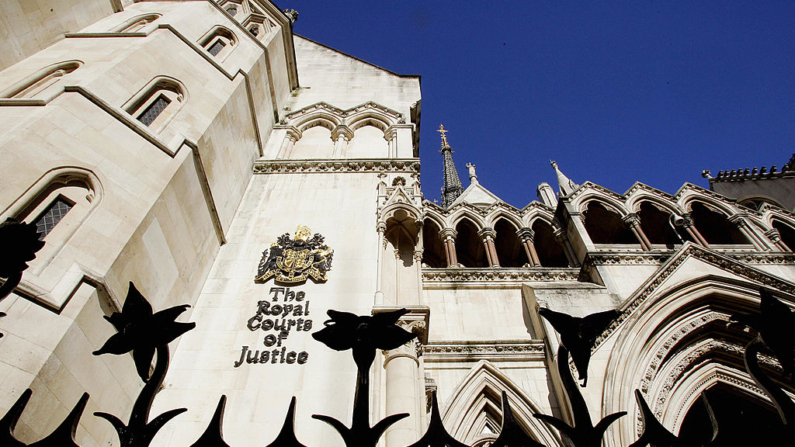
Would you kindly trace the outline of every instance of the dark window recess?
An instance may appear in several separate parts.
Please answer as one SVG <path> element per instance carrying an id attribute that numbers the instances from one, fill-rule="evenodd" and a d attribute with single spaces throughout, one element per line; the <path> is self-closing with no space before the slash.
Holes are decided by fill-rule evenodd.
<path id="1" fill-rule="evenodd" d="M 237 12 L 237 8 L 235 7 L 231 7 L 225 10 L 232 16 L 235 16 Z"/>
<path id="2" fill-rule="evenodd" d="M 36 221 L 37 232 L 39 233 L 39 240 L 44 239 L 54 228 L 69 211 L 74 206 L 61 197 L 58 197 Z"/>
<path id="3" fill-rule="evenodd" d="M 138 120 L 147 126 L 151 125 L 155 120 L 165 109 L 171 101 L 161 94 L 154 102 L 153 101 L 139 117 Z"/>
<path id="4" fill-rule="evenodd" d="M 217 41 L 210 46 L 208 50 L 211 55 L 216 56 L 226 45 L 224 42 L 219 39 Z"/>
<path id="5" fill-rule="evenodd" d="M 254 26 L 249 29 L 250 34 L 254 36 L 258 36 L 259 32 L 259 27 L 255 26 Z"/>

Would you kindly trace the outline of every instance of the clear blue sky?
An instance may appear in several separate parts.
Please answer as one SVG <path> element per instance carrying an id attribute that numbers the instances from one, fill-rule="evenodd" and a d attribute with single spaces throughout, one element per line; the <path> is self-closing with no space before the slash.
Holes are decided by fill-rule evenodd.
<path id="1" fill-rule="evenodd" d="M 438 127 L 444 123 L 464 187 L 468 186 L 465 163 L 474 162 L 481 183 L 508 203 L 521 208 L 536 198 L 536 186 L 543 180 L 558 188 L 548 160 L 555 159 L 563 171 L 577 183 L 589 180 L 622 194 L 637 180 L 673 194 L 686 181 L 708 187 L 701 169 L 720 170 L 785 164 L 795 150 L 795 1 L 628 1 L 624 2 L 516 1 L 359 1 L 277 0 L 280 8 L 294 8 L 300 13 L 294 32 L 398 73 L 422 75 L 421 151 L 423 192 L 428 200 L 440 199 L 442 173 Z"/>

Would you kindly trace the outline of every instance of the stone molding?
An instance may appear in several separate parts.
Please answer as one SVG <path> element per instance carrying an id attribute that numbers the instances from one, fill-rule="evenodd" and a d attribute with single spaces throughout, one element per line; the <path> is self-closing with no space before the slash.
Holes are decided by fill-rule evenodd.
<path id="1" fill-rule="evenodd" d="M 789 294 L 795 294 L 795 283 L 784 280 L 765 272 L 744 264 L 739 260 L 726 255 L 688 242 L 673 258 L 668 260 L 668 264 L 647 280 L 645 284 L 618 309 L 622 312 L 597 338 L 592 351 L 595 352 L 607 338 L 611 336 L 621 324 L 629 318 L 634 312 L 640 306 L 689 258 L 697 259 L 743 277 L 747 279 Z M 769 255 L 773 256 L 791 257 L 789 254 Z M 748 256 L 767 256 L 749 253 Z"/>
<path id="2" fill-rule="evenodd" d="M 423 283 L 468 282 L 511 283 L 522 282 L 577 281 L 580 268 L 556 268 L 534 267 L 517 269 L 501 268 L 489 268 L 483 269 L 463 268 L 451 269 L 423 268 L 422 273 Z"/>
<path id="3" fill-rule="evenodd" d="M 476 362 L 482 360 L 488 360 L 493 362 L 506 361 L 543 361 L 545 357 L 545 350 L 543 341 L 531 340 L 495 340 L 491 341 L 465 342 L 461 341 L 439 341 L 426 344 L 422 348 L 426 362 L 456 362 L 467 361 Z"/>
<path id="4" fill-rule="evenodd" d="M 620 265 L 660 265 L 676 253 L 672 250 L 669 251 L 653 252 L 592 252 L 587 255 L 585 261 L 585 266 Z M 721 255 L 725 256 L 737 261 L 748 264 L 761 265 L 784 265 L 795 264 L 795 253 L 781 252 L 768 252 L 722 251 Z"/>
<path id="5" fill-rule="evenodd" d="M 286 160 L 259 160 L 255 162 L 253 169 L 254 174 L 295 174 L 318 173 L 355 173 L 388 172 L 420 173 L 420 159 L 351 159 L 347 160 L 313 159 Z"/>

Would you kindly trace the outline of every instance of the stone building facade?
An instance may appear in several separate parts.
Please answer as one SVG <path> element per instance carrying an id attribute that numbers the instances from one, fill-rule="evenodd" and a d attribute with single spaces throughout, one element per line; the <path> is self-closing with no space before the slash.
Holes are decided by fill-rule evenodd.
<path id="1" fill-rule="evenodd" d="M 539 199 L 520 209 L 506 203 L 478 182 L 475 166 L 468 165 L 470 186 L 462 188 L 444 132 L 442 140 L 446 183 L 443 207 L 424 199 L 420 181 L 419 134 L 421 100 L 419 76 L 399 75 L 292 33 L 295 11 L 283 12 L 268 0 L 130 1 L 86 0 L 48 3 L 10 0 L 0 8 L 15 24 L 2 39 L 18 50 L 0 60 L 0 115 L 1 217 L 41 223 L 45 245 L 11 296 L 0 304 L 0 407 L 3 415 L 27 387 L 34 393 L 16 428 L 15 436 L 30 444 L 53 430 L 85 391 L 91 395 L 75 436 L 80 446 L 119 445 L 113 427 L 93 412 L 127 415 L 142 385 L 130 355 L 92 356 L 116 330 L 102 318 L 122 308 L 131 281 L 157 310 L 184 304 L 193 306 L 181 319 L 197 325 L 172 344 L 171 366 L 152 413 L 183 407 L 189 409 L 162 428 L 152 445 L 190 446 L 208 425 L 221 394 L 228 396 L 223 436 L 230 445 L 266 444 L 276 437 L 292 395 L 297 397 L 296 432 L 306 446 L 343 445 L 335 431 L 310 415 L 323 414 L 350 421 L 357 368 L 349 356 L 330 350 L 313 339 L 330 309 L 365 315 L 406 308 L 401 325 L 419 337 L 395 350 L 379 352 L 372 373 L 372 419 L 403 412 L 411 415 L 386 431 L 384 446 L 403 447 L 416 442 L 428 426 L 430 394 L 436 391 L 447 430 L 466 445 L 486 445 L 498 436 L 502 419 L 501 393 L 505 391 L 521 427 L 546 446 L 563 446 L 559 432 L 532 416 L 538 412 L 571 419 L 571 410 L 554 365 L 559 338 L 537 311 L 541 306 L 576 316 L 617 308 L 621 314 L 598 338 L 583 394 L 594 419 L 620 410 L 629 412 L 608 430 L 604 446 L 628 446 L 638 437 L 639 412 L 632 393 L 638 388 L 665 425 L 677 433 L 700 394 L 772 415 L 774 410 L 743 368 L 742 349 L 751 335 L 726 324 L 731 314 L 758 309 L 760 285 L 775 288 L 790 305 L 795 288 L 795 215 L 772 204 L 755 209 L 689 183 L 672 195 L 638 182 L 622 195 L 589 182 L 578 185 L 554 165 L 559 190 L 540 184 Z M 269 279 L 255 280 L 281 240 L 304 241 L 315 232 L 323 238 L 327 280 L 288 284 Z M 769 357 L 766 367 L 780 380 L 781 368 Z"/>

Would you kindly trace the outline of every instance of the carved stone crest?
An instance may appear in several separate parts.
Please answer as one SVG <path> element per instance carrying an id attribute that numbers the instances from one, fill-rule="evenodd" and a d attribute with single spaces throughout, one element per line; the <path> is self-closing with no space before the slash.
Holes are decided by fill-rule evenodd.
<path id="1" fill-rule="evenodd" d="M 324 243 L 324 237 L 316 233 L 310 239 L 311 231 L 308 227 L 299 225 L 292 240 L 287 232 L 278 238 L 276 242 L 263 252 L 263 256 L 259 264 L 255 282 L 263 283 L 273 277 L 277 283 L 290 284 L 303 283 L 310 277 L 316 282 L 325 282 L 327 278 L 327 273 L 331 268 L 333 250 Z"/>

